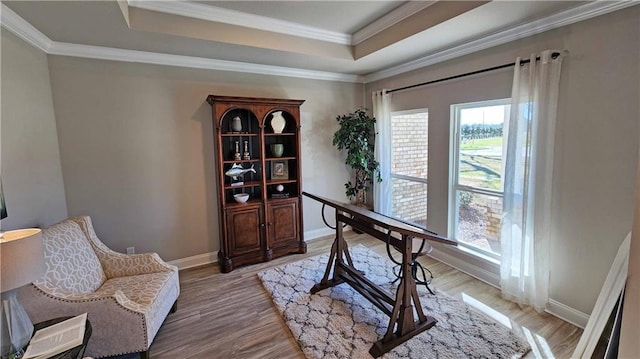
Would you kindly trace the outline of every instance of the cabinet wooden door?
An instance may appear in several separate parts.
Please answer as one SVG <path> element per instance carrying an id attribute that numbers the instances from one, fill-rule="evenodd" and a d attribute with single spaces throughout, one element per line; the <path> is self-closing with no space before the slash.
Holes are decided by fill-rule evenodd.
<path id="1" fill-rule="evenodd" d="M 268 220 L 267 226 L 269 245 L 271 247 L 276 247 L 293 244 L 296 245 L 299 240 L 299 221 L 298 198 L 286 200 L 276 200 L 268 202 L 267 206 Z"/>
<path id="2" fill-rule="evenodd" d="M 262 220 L 263 216 L 262 207 L 258 206 L 241 206 L 227 209 L 226 220 L 226 226 L 227 234 L 226 238 L 230 257 L 234 257 L 255 252 L 261 251 L 262 247 L 262 233 L 264 226 Z"/>

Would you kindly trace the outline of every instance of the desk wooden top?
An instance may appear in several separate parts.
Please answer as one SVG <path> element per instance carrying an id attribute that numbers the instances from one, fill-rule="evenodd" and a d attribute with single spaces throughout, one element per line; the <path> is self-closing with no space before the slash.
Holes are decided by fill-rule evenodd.
<path id="1" fill-rule="evenodd" d="M 457 246 L 457 242 L 437 234 L 381 214 L 369 210 L 365 208 L 340 202 L 306 192 L 301 193 L 308 197 L 335 208 L 340 211 L 345 212 L 353 216 L 357 219 L 362 219 L 373 224 L 391 231 L 395 232 L 415 238 L 420 238 L 445 244 Z"/>

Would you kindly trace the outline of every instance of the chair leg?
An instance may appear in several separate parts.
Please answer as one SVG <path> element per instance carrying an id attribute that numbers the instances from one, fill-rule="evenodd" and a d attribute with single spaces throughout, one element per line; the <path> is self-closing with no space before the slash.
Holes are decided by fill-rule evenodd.
<path id="1" fill-rule="evenodd" d="M 149 351 L 147 350 L 145 351 L 143 351 L 139 353 L 140 359 L 150 359 Z"/>
<path id="2" fill-rule="evenodd" d="M 177 310 L 177 300 L 176 300 L 170 310 L 170 313 L 175 313 Z"/>

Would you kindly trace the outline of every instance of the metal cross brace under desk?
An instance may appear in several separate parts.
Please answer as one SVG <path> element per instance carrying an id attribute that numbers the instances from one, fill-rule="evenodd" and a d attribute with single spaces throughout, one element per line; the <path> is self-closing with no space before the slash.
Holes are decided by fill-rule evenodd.
<path id="1" fill-rule="evenodd" d="M 436 319 L 424 314 L 417 291 L 415 279 L 411 276 L 412 248 L 412 239 L 423 239 L 456 246 L 457 242 L 400 221 L 354 205 L 346 204 L 305 192 L 304 195 L 335 209 L 336 234 L 327 266 L 322 281 L 311 288 L 311 294 L 342 283 L 347 283 L 383 312 L 390 318 L 386 333 L 383 338 L 374 343 L 369 352 L 374 357 L 378 357 L 411 338 L 435 325 Z M 364 273 L 354 268 L 343 233 L 343 224 L 349 225 L 356 229 L 385 242 L 402 254 L 400 273 L 400 282 L 394 296 L 366 278 Z M 401 238 L 394 237 L 392 233 L 400 234 Z M 414 318 L 414 307 L 418 318 Z M 332 268 L 333 276 L 329 278 Z"/>

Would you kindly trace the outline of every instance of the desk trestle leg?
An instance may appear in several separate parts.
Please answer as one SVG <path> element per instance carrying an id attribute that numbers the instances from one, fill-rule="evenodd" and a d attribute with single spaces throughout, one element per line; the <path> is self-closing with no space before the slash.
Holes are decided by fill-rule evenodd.
<path id="1" fill-rule="evenodd" d="M 338 239 L 336 238 L 332 245 L 330 255 L 324 275 L 321 281 L 313 286 L 310 291 L 311 294 L 314 294 L 324 289 L 343 283 L 343 280 L 335 276 L 336 267 L 337 243 Z M 332 279 L 328 279 L 332 268 L 334 269 L 334 275 Z"/>
<path id="2" fill-rule="evenodd" d="M 320 283 L 316 284 L 311 288 L 310 293 L 313 294 L 324 289 L 338 285 L 344 282 L 340 275 L 344 270 L 339 264 L 344 262 L 345 258 L 349 266 L 353 267 L 353 263 L 348 248 L 348 246 L 343 236 L 342 224 L 339 219 L 339 214 L 336 210 L 336 237 L 332 245 L 330 255 L 324 275 Z M 333 268 L 333 277 L 329 280 L 329 276 L 332 268 Z"/>
<path id="3" fill-rule="evenodd" d="M 382 339 L 373 344 L 369 352 L 374 357 L 378 357 L 389 351 L 398 345 L 408 340 L 414 336 L 434 326 L 437 322 L 434 317 L 425 316 L 420 301 L 417 291 L 416 283 L 411 273 L 411 242 L 409 238 L 403 238 L 403 259 L 400 272 L 401 276 L 399 284 L 396 293 L 396 298 L 392 313 L 391 313 L 388 327 L 386 333 Z M 418 316 L 418 320 L 414 322 L 414 304 Z"/>

